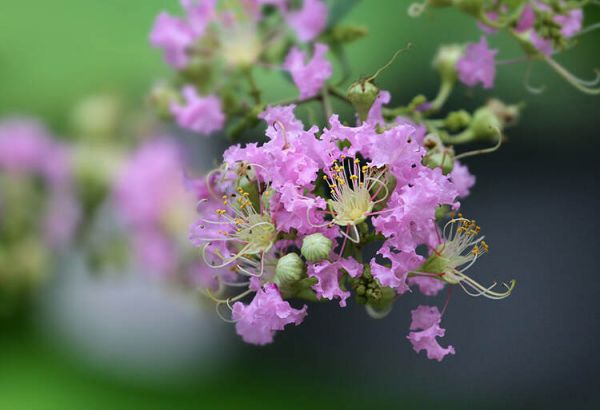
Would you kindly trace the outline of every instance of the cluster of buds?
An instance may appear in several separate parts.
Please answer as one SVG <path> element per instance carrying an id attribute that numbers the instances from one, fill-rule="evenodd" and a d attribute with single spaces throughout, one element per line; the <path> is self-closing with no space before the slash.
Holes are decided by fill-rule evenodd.
<path id="1" fill-rule="evenodd" d="M 525 61 L 530 62 L 541 60 L 545 62 L 574 87 L 585 93 L 595 95 L 600 94 L 600 88 L 594 88 L 600 81 L 600 74 L 593 80 L 585 80 L 578 78 L 554 60 L 554 55 L 569 49 L 576 45 L 576 37 L 596 29 L 598 24 L 583 28 L 584 7 L 594 1 L 540 0 L 495 1 L 475 0 L 425 0 L 424 2 L 411 4 L 408 15 L 418 16 L 428 8 L 455 7 L 475 18 L 480 28 L 485 34 L 490 35 L 502 30 L 508 33 L 519 43 L 525 54 L 525 57 L 503 62 L 508 63 Z M 471 86 L 480 80 L 487 89 L 491 87 L 495 73 L 494 56 L 487 47 L 487 42 L 482 38 L 481 43 L 468 45 L 464 51 L 464 63 L 458 67 L 462 81 Z M 531 92 L 542 92 L 541 88 L 527 85 Z M 487 66 L 479 71 L 474 66 Z M 460 54 L 459 49 L 455 48 L 456 54 Z"/>

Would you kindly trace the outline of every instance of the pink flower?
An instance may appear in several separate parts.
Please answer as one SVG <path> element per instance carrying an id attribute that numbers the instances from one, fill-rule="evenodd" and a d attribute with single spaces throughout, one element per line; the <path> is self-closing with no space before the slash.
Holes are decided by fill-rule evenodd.
<path id="1" fill-rule="evenodd" d="M 457 194 L 455 188 L 448 178 L 444 176 L 439 168 L 433 170 L 424 168 L 419 171 L 418 176 L 414 178 L 406 185 L 402 187 L 391 195 L 387 205 L 389 210 L 373 218 L 373 225 L 377 231 L 387 237 L 388 245 L 393 247 L 400 251 L 412 252 L 420 243 L 433 247 L 438 244 L 438 234 L 435 222 L 435 212 L 438 206 L 445 204 L 453 204 Z"/>
<path id="2" fill-rule="evenodd" d="M 182 69 L 186 67 L 189 61 L 188 51 L 195 38 L 194 32 L 187 22 L 180 18 L 172 16 L 165 12 L 161 12 L 156 19 L 150 35 L 150 41 L 152 46 L 163 50 L 165 61 L 176 69 Z"/>
<path id="3" fill-rule="evenodd" d="M 80 219 L 80 208 L 75 197 L 72 176 L 70 151 L 51 136 L 41 123 L 33 119 L 17 117 L 0 122 L 0 171 L 4 171 L 10 174 L 21 174 L 42 177 L 47 193 L 42 225 L 43 229 L 42 235 L 45 242 L 51 249 L 57 249 L 67 244 L 73 237 Z"/>
<path id="4" fill-rule="evenodd" d="M 486 38 L 482 37 L 479 43 L 473 44 L 469 44 L 466 48 L 464 54 L 458 62 L 457 67 L 459 78 L 463 83 L 469 86 L 474 86 L 480 82 L 484 88 L 488 89 L 493 87 L 494 80 L 496 72 L 495 63 L 495 56 L 498 50 L 490 50 Z"/>
<path id="5" fill-rule="evenodd" d="M 551 39 L 547 39 L 540 36 L 537 32 L 533 31 L 530 34 L 530 39 L 535 48 L 541 53 L 546 56 L 551 56 L 554 52 L 553 43 Z"/>
<path id="6" fill-rule="evenodd" d="M 382 109 L 383 105 L 388 104 L 391 99 L 391 94 L 387 91 L 381 90 L 377 96 L 368 114 L 367 121 L 368 122 L 374 125 L 380 124 L 384 124 L 384 119 L 382 113 Z"/>
<path id="7" fill-rule="evenodd" d="M 0 168 L 10 172 L 43 172 L 47 163 L 51 162 L 47 155 L 49 151 L 53 149 L 54 144 L 46 129 L 39 123 L 33 119 L 23 118 L 13 118 L 5 120 L 0 123 Z"/>
<path id="8" fill-rule="evenodd" d="M 489 34 L 495 34 L 498 30 L 483 23 L 478 21 L 477 24 L 478 26 L 484 33 Z M 489 20 L 494 21 L 498 20 L 498 13 L 493 11 L 489 12 L 486 13 L 486 14 Z"/>
<path id="9" fill-rule="evenodd" d="M 561 31 L 562 35 L 568 38 L 572 37 L 581 31 L 583 19 L 583 12 L 581 8 L 571 10 L 565 15 L 558 15 L 554 16 L 554 21 L 561 26 Z"/>
<path id="10" fill-rule="evenodd" d="M 290 72 L 294 81 L 300 92 L 300 99 L 306 99 L 312 97 L 318 94 L 325 82 L 332 74 L 332 66 L 325 56 L 328 50 L 327 46 L 318 42 L 315 46 L 314 54 L 312 60 L 305 64 L 306 54 L 294 46 L 286 57 L 283 68 Z"/>
<path id="11" fill-rule="evenodd" d="M 414 270 L 423 263 L 423 258 L 414 251 L 400 252 L 392 250 L 392 246 L 388 244 L 384 244 L 377 254 L 391 262 L 390 266 L 379 265 L 373 258 L 370 265 L 372 274 L 383 286 L 387 286 L 395 289 L 398 294 L 402 294 L 409 290 L 409 288 L 406 282 L 408 272 Z"/>
<path id="12" fill-rule="evenodd" d="M 217 0 L 181 0 L 181 4 L 186 13 L 187 22 L 196 39 L 203 36 L 209 23 L 217 17 L 216 12 L 216 6 Z"/>
<path id="13" fill-rule="evenodd" d="M 422 350 L 425 350 L 429 359 L 440 361 L 448 354 L 455 354 L 455 350 L 451 345 L 446 348 L 441 347 L 436 339 L 438 337 L 443 337 L 446 331 L 439 326 L 441 319 L 441 315 L 437 307 L 433 307 L 421 305 L 411 312 L 412 317 L 412 321 L 410 329 L 413 330 L 407 337 L 413 345 L 414 350 L 418 353 Z"/>
<path id="14" fill-rule="evenodd" d="M 418 287 L 421 293 L 427 296 L 436 296 L 444 287 L 446 283 L 442 280 L 431 277 L 417 276 L 408 279 L 409 285 Z"/>
<path id="15" fill-rule="evenodd" d="M 300 10 L 288 12 L 286 16 L 287 23 L 292 27 L 301 42 L 309 42 L 316 38 L 325 28 L 327 24 L 328 14 L 327 6 L 320 0 L 304 0 L 302 7 Z"/>
<path id="16" fill-rule="evenodd" d="M 316 264 L 309 265 L 308 270 L 308 277 L 317 277 L 318 283 L 313 286 L 318 298 L 325 298 L 331 300 L 335 298 L 339 298 L 341 307 L 346 307 L 346 299 L 350 296 L 350 292 L 340 289 L 340 280 L 342 276 L 342 269 L 347 272 L 350 277 L 356 277 L 362 274 L 363 266 L 351 258 L 347 259 L 340 258 L 334 262 L 326 260 Z"/>
<path id="17" fill-rule="evenodd" d="M 456 161 L 454 165 L 453 169 L 450 174 L 450 177 L 458 193 L 459 197 L 463 198 L 467 197 L 470 193 L 470 189 L 475 185 L 476 180 L 475 176 L 470 173 L 468 167 L 460 162 Z"/>
<path id="18" fill-rule="evenodd" d="M 535 23 L 536 15 L 535 11 L 531 5 L 527 4 L 524 8 L 518 21 L 515 30 L 518 32 L 523 32 L 533 28 Z"/>
<path id="19" fill-rule="evenodd" d="M 181 127 L 185 129 L 207 135 L 222 129 L 224 125 L 225 115 L 222 110 L 220 100 L 216 95 L 199 96 L 193 86 L 187 85 L 182 90 L 182 95 L 185 101 L 183 105 L 175 103 L 171 104 L 171 112 L 175 117 L 177 124 Z"/>
<path id="20" fill-rule="evenodd" d="M 137 261 L 154 273 L 161 274 L 169 273 L 178 265 L 175 237 L 193 221 L 193 212 L 196 199 L 194 194 L 186 191 L 184 176 L 182 170 L 182 160 L 178 146 L 171 140 L 163 138 L 148 141 L 132 154 L 120 171 L 113 190 L 115 208 L 128 229 Z"/>
<path id="21" fill-rule="evenodd" d="M 163 12 L 158 15 L 150 34 L 150 41 L 152 46 L 163 50 L 165 61 L 176 69 L 182 70 L 188 65 L 190 49 L 197 40 L 203 36 L 210 21 L 216 18 L 216 0 L 181 0 L 181 4 L 187 14 L 182 18 L 173 16 L 166 12 Z"/>
<path id="22" fill-rule="evenodd" d="M 272 342 L 276 331 L 283 330 L 286 325 L 293 323 L 298 326 L 303 320 L 307 313 L 307 307 L 305 304 L 302 309 L 295 309 L 291 307 L 289 303 L 283 300 L 275 284 L 266 284 L 262 289 L 258 289 L 254 298 L 248 306 L 240 302 L 236 302 L 233 306 L 232 317 L 236 324 L 236 330 L 245 342 L 260 345 L 264 345 Z"/>

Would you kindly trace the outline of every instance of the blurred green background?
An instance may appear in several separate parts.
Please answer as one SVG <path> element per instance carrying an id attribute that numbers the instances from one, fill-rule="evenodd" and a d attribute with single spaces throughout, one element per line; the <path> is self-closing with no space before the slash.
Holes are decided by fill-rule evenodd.
<path id="1" fill-rule="evenodd" d="M 360 388 L 361 380 L 334 379 L 312 373 L 307 369 L 296 371 L 286 366 L 286 352 L 265 364 L 260 361 L 260 349 L 246 348 L 256 354 L 237 357 L 211 376 L 189 381 L 184 387 L 137 386 L 91 371 L 50 346 L 36 334 L 27 311 L 9 321 L 0 322 L 0 409 L 80 409 L 271 408 L 300 409 L 315 408 L 344 409 L 399 408 L 464 408 L 459 398 L 446 398 L 442 403 L 402 389 L 374 394 Z M 178 13 L 179 6 L 175 0 L 94 0 L 12 1 L 0 0 L 0 114 L 26 113 L 42 117 L 58 133 L 66 133 L 68 112 L 80 98 L 102 92 L 117 92 L 133 106 L 143 106 L 146 92 L 156 80 L 170 74 L 159 53 L 148 46 L 148 32 L 157 13 L 164 9 Z M 350 46 L 350 58 L 356 77 L 374 72 L 398 49 L 410 42 L 415 46 L 409 53 L 402 54 L 394 65 L 379 78 L 379 86 L 393 92 L 394 101 L 407 102 L 416 94 L 436 95 L 437 77 L 430 67 L 433 54 L 440 43 L 474 41 L 481 35 L 472 20 L 451 10 L 439 10 L 411 20 L 405 12 L 411 1 L 369 0 L 360 2 L 345 21 L 366 25 L 371 33 L 368 37 Z M 599 144 L 591 136 L 597 135 L 598 100 L 578 93 L 548 68 L 538 63 L 534 68 L 531 82 L 536 85 L 547 85 L 547 91 L 541 96 L 528 94 L 523 85 L 525 64 L 499 67 L 495 95 L 509 102 L 525 102 L 526 108 L 518 135 L 522 150 L 572 151 Z M 583 77 L 592 76 L 592 70 L 598 63 L 598 35 L 594 33 L 581 39 L 581 45 L 557 59 Z M 488 94 L 478 88 L 471 92 L 461 88 L 450 102 L 450 108 L 461 106 L 476 107 Z M 499 59 L 510 59 L 520 55 L 517 47 L 508 38 L 492 37 L 492 45 L 501 48 Z M 273 98 L 290 97 L 291 88 L 282 81 L 263 78 L 258 79 L 264 87 L 274 87 Z M 486 397 L 469 397 L 472 409 L 486 402 Z M 597 8 L 585 17 L 588 22 L 599 21 Z"/>

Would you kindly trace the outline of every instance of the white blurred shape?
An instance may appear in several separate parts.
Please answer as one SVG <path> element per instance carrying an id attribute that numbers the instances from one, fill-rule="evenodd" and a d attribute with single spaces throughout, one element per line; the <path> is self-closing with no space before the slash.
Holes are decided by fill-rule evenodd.
<path id="1" fill-rule="evenodd" d="M 138 272 L 96 276 L 87 271 L 81 255 L 68 258 L 41 299 L 38 315 L 40 327 L 54 342 L 92 369 L 135 384 L 185 384 L 200 377 L 207 377 L 221 367 L 230 354 L 231 346 L 225 338 L 224 325 L 214 318 L 214 312 L 200 306 L 199 302 L 179 291 L 167 288 L 161 281 L 151 279 Z"/>

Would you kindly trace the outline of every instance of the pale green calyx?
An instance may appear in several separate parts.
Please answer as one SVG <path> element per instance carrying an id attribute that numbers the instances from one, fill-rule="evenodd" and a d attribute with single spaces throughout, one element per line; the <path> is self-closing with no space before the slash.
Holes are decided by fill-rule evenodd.
<path id="1" fill-rule="evenodd" d="M 332 247 L 332 240 L 326 237 L 320 233 L 316 233 L 307 236 L 303 239 L 303 243 L 301 249 L 302 256 L 304 256 L 308 261 L 313 262 L 318 262 L 328 257 L 331 251 Z"/>
<path id="2" fill-rule="evenodd" d="M 433 66 L 439 73 L 443 81 L 448 82 L 454 82 L 457 77 L 456 65 L 463 54 L 464 46 L 457 44 L 452 44 L 448 45 L 444 45 L 439 48 L 433 62 Z"/>
<path id="3" fill-rule="evenodd" d="M 352 83 L 347 92 L 347 97 L 356 111 L 361 121 L 365 121 L 371 108 L 375 101 L 379 93 L 379 88 L 372 83 L 369 79 L 365 79 Z"/>
<path id="4" fill-rule="evenodd" d="M 305 272 L 305 265 L 300 256 L 295 253 L 289 253 L 279 259 L 276 266 L 274 281 L 280 288 L 294 283 L 302 279 Z"/>

